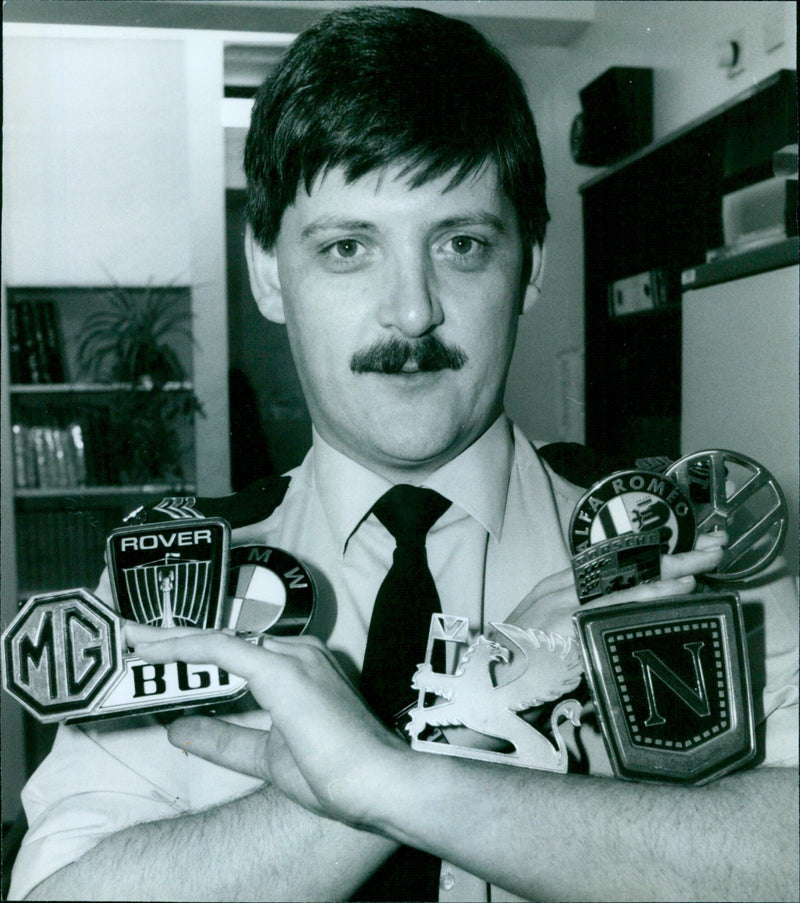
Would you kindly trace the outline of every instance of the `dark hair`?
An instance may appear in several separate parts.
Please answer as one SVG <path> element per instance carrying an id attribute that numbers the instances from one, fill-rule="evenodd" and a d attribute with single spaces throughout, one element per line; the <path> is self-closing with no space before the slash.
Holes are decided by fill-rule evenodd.
<path id="1" fill-rule="evenodd" d="M 401 163 L 412 187 L 453 172 L 451 186 L 457 185 L 490 160 L 496 165 L 502 190 L 515 206 L 526 251 L 526 278 L 532 243 L 543 242 L 548 215 L 545 197 L 545 174 L 536 129 L 520 79 L 503 55 L 469 24 L 414 7 L 357 7 L 329 13 L 298 37 L 257 93 L 245 149 L 245 164 L 249 193 L 247 216 L 259 244 L 268 250 L 275 244 L 284 210 L 293 202 L 301 181 L 309 191 L 317 174 L 341 165 L 349 182 L 387 165 Z"/>

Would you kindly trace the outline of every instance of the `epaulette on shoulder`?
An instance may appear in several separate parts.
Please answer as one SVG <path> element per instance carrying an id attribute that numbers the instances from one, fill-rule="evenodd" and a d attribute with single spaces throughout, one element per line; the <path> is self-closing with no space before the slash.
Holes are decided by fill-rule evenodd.
<path id="1" fill-rule="evenodd" d="M 123 522 L 127 525 L 133 525 L 189 518 L 221 517 L 234 528 L 256 523 L 270 516 L 281 503 L 291 482 L 289 476 L 270 476 L 256 481 L 240 491 L 227 496 L 200 498 L 194 496 L 166 497 L 153 505 L 141 506 L 130 513 Z"/>
<path id="2" fill-rule="evenodd" d="M 557 474 L 576 486 L 587 488 L 611 473 L 624 468 L 624 464 L 610 456 L 600 454 L 581 444 L 568 442 L 557 442 L 538 447 L 536 451 L 552 469 Z"/>

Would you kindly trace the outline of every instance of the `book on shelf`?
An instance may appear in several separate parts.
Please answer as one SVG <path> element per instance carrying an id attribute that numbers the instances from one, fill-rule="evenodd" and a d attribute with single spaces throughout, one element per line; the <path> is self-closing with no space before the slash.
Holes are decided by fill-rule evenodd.
<path id="1" fill-rule="evenodd" d="M 59 327 L 57 306 L 52 299 L 42 298 L 10 300 L 8 306 L 9 354 L 11 382 L 17 384 L 46 384 L 63 382 L 66 378 L 63 351 Z"/>
<path id="2" fill-rule="evenodd" d="M 39 424 L 29 425 L 18 423 L 12 424 L 12 435 L 15 487 L 23 489 L 46 488 L 76 488 L 87 485 L 87 473 L 82 425 L 76 421 L 63 426 L 52 424 Z"/>

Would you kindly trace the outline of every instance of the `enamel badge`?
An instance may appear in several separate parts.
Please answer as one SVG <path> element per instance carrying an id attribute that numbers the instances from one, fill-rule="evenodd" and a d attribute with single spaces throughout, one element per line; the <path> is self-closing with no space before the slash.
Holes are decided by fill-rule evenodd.
<path id="1" fill-rule="evenodd" d="M 310 573 L 297 559 L 280 549 L 259 545 L 248 545 L 231 549 L 227 581 L 227 591 L 223 616 L 223 626 L 240 632 L 265 633 L 280 636 L 295 636 L 303 633 L 313 614 L 315 597 L 314 586 Z"/>
<path id="2" fill-rule="evenodd" d="M 219 517 L 187 520 L 122 527 L 111 532 L 106 544 L 106 558 L 113 593 L 123 617 L 142 623 L 162 627 L 188 626 L 203 628 L 220 628 L 230 539 L 230 526 Z"/>
<path id="3" fill-rule="evenodd" d="M 640 602 L 578 611 L 573 617 L 581 641 L 587 676 L 612 766 L 617 777 L 635 780 L 696 784 L 709 782 L 748 762 L 756 752 L 750 681 L 741 606 L 736 593 L 713 595 L 683 596 L 652 602 Z"/>
<path id="4" fill-rule="evenodd" d="M 578 597 L 581 603 L 656 579 L 660 576 L 660 560 L 662 537 L 660 529 L 641 533 L 631 533 L 598 542 L 573 556 L 573 566 Z"/>
<path id="5" fill-rule="evenodd" d="M 573 640 L 534 629 L 525 630 L 508 624 L 492 624 L 493 635 L 470 638 L 468 618 L 433 614 L 426 659 L 414 675 L 411 686 L 419 692 L 418 704 L 410 712 L 410 719 L 406 727 L 413 748 L 422 751 L 561 772 L 567 772 L 568 758 L 561 727 L 565 719 L 577 726 L 580 722 L 581 703 L 571 698 L 558 702 L 550 714 L 548 736 L 521 717 L 522 713 L 557 700 L 577 687 L 581 677 L 582 666 L 580 653 Z M 450 647 L 448 657 L 455 665 L 452 674 L 434 671 L 431 664 L 434 647 L 438 642 Z M 458 732 L 458 740 L 447 740 L 447 728 L 467 728 Z"/>
<path id="6" fill-rule="evenodd" d="M 642 470 L 631 470 L 614 473 L 594 484 L 580 500 L 572 516 L 569 529 L 569 542 L 572 553 L 576 554 L 595 544 L 627 534 L 659 531 L 663 553 L 673 553 L 691 550 L 695 539 L 695 518 L 690 502 L 678 485 L 660 474 Z"/>
<path id="7" fill-rule="evenodd" d="M 2 636 L 3 678 L 4 688 L 41 722 L 61 721 L 89 713 L 120 675 L 122 666 L 121 626 L 118 616 L 84 588 L 30 597 Z"/>
<path id="8" fill-rule="evenodd" d="M 248 691 L 246 681 L 215 666 L 178 662 L 150 664 L 123 649 L 124 617 L 83 588 L 31 597 L 2 637 L 3 686 L 42 722 L 81 722 L 123 716 L 149 714 L 232 702 Z M 259 545 L 236 548 L 228 555 L 228 524 L 216 518 L 121 528 L 109 537 L 108 556 L 113 588 L 120 593 L 118 604 L 127 606 L 128 619 L 161 626 L 178 625 L 223 627 L 254 643 L 265 633 L 289 637 L 303 632 L 314 610 L 314 587 L 310 574 L 296 558 L 281 550 Z M 218 583 L 225 595 L 220 605 Z"/>
<path id="9" fill-rule="evenodd" d="M 231 701 L 247 692 L 247 684 L 244 680 L 211 665 L 192 665 L 181 662 L 162 664 L 147 663 L 122 649 L 123 622 L 120 615 L 84 588 L 31 597 L 4 634 L 2 642 L 4 688 L 41 722 L 82 722 L 123 715 L 144 714 Z"/>

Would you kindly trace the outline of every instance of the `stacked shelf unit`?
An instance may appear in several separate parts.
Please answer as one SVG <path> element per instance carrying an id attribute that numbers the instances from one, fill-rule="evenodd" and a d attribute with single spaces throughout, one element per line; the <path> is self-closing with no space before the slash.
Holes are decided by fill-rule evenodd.
<path id="1" fill-rule="evenodd" d="M 773 153 L 797 141 L 797 73 L 783 69 L 704 116 L 603 171 L 582 186 L 585 264 L 586 442 L 592 448 L 625 466 L 633 466 L 635 458 L 660 455 L 679 456 L 681 383 L 681 280 L 683 273 L 706 263 L 708 253 L 723 247 L 723 196 L 773 176 Z M 644 277 L 655 288 L 649 309 L 619 311 L 614 308 L 612 286 L 635 277 Z M 797 247 L 790 234 L 781 244 L 785 248 Z"/>
<path id="2" fill-rule="evenodd" d="M 78 350 L 89 317 L 107 302 L 108 288 L 8 287 L 7 292 L 10 415 L 19 603 L 36 593 L 82 586 L 93 589 L 103 567 L 106 536 L 135 506 L 155 497 L 195 493 L 194 416 L 187 401 L 194 397 L 191 376 L 191 337 L 179 331 L 166 339 L 189 379 L 165 383 L 144 379 L 128 383 L 99 381 L 79 365 Z M 159 291 L 189 317 L 191 302 L 190 289 L 181 287 L 126 287 L 128 297 L 143 299 Z M 165 466 L 154 422 L 146 413 L 158 410 L 173 412 L 166 418 L 169 447 Z M 133 421 L 139 416 L 143 427 L 137 431 Z M 129 435 L 119 432 L 123 420 Z"/>

